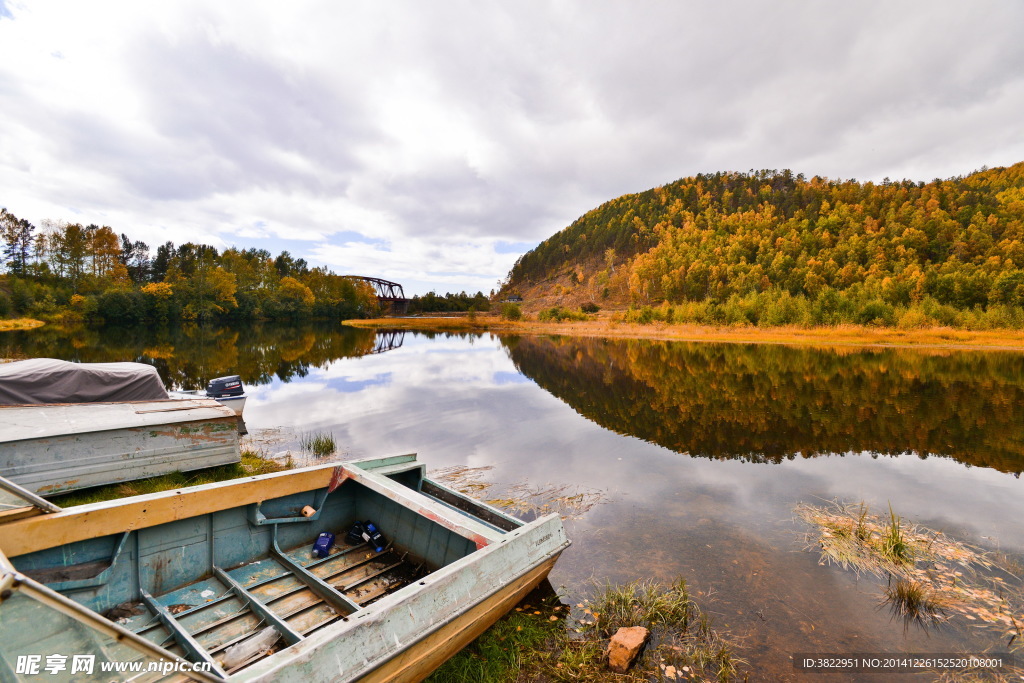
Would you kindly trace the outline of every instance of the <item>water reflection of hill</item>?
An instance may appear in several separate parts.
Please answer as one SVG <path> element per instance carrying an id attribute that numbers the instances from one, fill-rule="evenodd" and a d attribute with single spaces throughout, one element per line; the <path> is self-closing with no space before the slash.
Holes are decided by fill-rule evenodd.
<path id="1" fill-rule="evenodd" d="M 286 381 L 307 375 L 311 367 L 320 367 L 337 359 L 378 353 L 401 343 L 390 336 L 384 343 L 374 331 L 330 325 L 247 325 L 240 327 L 203 327 L 191 325 L 171 329 L 131 328 L 77 328 L 71 331 L 49 326 L 6 336 L 0 340 L 0 357 L 50 357 L 83 362 L 135 361 L 155 365 L 167 386 L 188 389 L 203 388 L 208 378 L 237 373 L 247 385 L 269 384 L 275 378 Z"/>
<path id="2" fill-rule="evenodd" d="M 630 340 L 524 337 L 504 340 L 518 369 L 587 418 L 609 429 L 696 456 L 766 462 L 831 453 L 866 452 L 889 455 L 908 453 L 948 456 L 962 463 L 1017 474 L 1024 470 L 1024 423 L 1020 417 L 1024 399 L 1024 357 L 1007 353 L 932 353 L 898 349 L 883 349 L 842 352 L 763 345 L 701 344 Z"/>

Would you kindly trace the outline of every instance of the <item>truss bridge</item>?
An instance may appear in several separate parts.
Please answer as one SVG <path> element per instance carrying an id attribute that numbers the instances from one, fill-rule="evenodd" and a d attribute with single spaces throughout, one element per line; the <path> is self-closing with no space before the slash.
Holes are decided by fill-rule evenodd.
<path id="1" fill-rule="evenodd" d="M 346 278 L 367 282 L 373 286 L 382 309 L 393 315 L 404 315 L 408 312 L 409 300 L 405 295 L 401 284 L 373 277 L 350 275 L 345 275 Z"/>

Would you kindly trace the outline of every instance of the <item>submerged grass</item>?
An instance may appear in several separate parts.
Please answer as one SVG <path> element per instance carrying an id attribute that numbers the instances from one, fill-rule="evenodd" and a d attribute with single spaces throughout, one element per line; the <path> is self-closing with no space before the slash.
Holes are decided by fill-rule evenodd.
<path id="1" fill-rule="evenodd" d="M 903 619 L 905 629 L 912 624 L 917 624 L 926 630 L 930 627 L 942 623 L 948 616 L 945 598 L 930 586 L 917 581 L 900 577 L 891 578 L 885 589 L 886 598 L 883 603 L 891 608 L 894 614 Z"/>
<path id="2" fill-rule="evenodd" d="M 535 486 L 528 483 L 518 483 L 507 486 L 498 486 L 494 482 L 486 480 L 486 476 L 493 466 L 476 467 L 452 466 L 432 472 L 431 477 L 438 482 L 504 510 L 513 515 L 530 519 L 556 512 L 565 520 L 579 519 L 594 506 L 607 500 L 607 494 L 603 491 L 581 488 L 577 486 L 552 484 L 543 486 Z M 500 497 L 488 497 L 494 488 L 501 488 L 505 494 Z"/>
<path id="3" fill-rule="evenodd" d="M 956 618 L 980 627 L 996 630 L 1004 636 L 1001 645 L 1016 651 L 1024 649 L 1024 583 L 1019 572 L 1020 565 L 1008 557 L 989 553 L 955 540 L 940 532 L 908 523 L 889 508 L 888 520 L 869 515 L 866 505 L 852 506 L 834 501 L 825 505 L 799 504 L 795 510 L 796 515 L 811 526 L 806 538 L 809 547 L 819 550 L 822 564 L 837 564 L 844 568 L 888 578 L 883 604 L 891 607 L 894 617 L 904 620 L 905 625 L 918 624 L 926 629 Z"/>
<path id="4" fill-rule="evenodd" d="M 578 604 L 573 614 L 555 598 L 540 602 L 528 600 L 444 665 L 428 679 L 432 683 L 509 683 L 513 681 L 668 681 L 689 679 L 729 681 L 746 679 L 740 670 L 744 662 L 736 657 L 734 644 L 712 627 L 711 622 L 691 598 L 685 581 L 680 579 L 668 586 L 644 580 L 617 586 L 607 585 L 600 587 L 593 598 Z M 606 650 L 609 638 L 621 627 L 645 626 L 652 631 L 651 639 L 632 670 L 625 674 L 615 674 L 607 668 Z"/>
<path id="5" fill-rule="evenodd" d="M 150 478 L 97 487 L 73 492 L 54 498 L 54 503 L 62 507 L 68 507 L 117 499 L 125 497 L 160 492 L 185 487 L 224 481 L 232 479 L 286 470 L 290 468 L 289 464 L 272 460 L 257 452 L 247 450 L 241 452 L 241 461 L 237 463 L 188 472 L 174 472 Z"/>
<path id="6" fill-rule="evenodd" d="M 800 504 L 794 509 L 797 516 L 817 530 L 817 536 L 809 535 L 807 539 L 820 548 L 823 561 L 840 565 L 844 568 L 884 576 L 886 572 L 914 566 L 916 556 L 926 561 L 939 552 L 952 561 L 967 561 L 976 557 L 974 550 L 936 533 L 908 524 L 890 509 L 888 521 L 883 521 L 871 515 L 866 505 L 851 506 L 836 502 L 826 506 Z M 942 541 L 935 547 L 936 540 Z"/>
<path id="7" fill-rule="evenodd" d="M 312 432 L 301 434 L 299 440 L 300 447 L 318 457 L 325 457 L 334 454 L 337 449 L 335 438 L 332 432 Z"/>

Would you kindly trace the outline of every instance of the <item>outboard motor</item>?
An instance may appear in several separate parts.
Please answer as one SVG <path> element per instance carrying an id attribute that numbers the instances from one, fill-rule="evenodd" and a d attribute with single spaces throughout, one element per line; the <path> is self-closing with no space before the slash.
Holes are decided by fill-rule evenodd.
<path id="1" fill-rule="evenodd" d="M 223 397 L 240 396 L 245 392 L 239 375 L 233 375 L 213 379 L 208 383 L 206 391 L 207 396 L 211 398 L 219 398 Z"/>

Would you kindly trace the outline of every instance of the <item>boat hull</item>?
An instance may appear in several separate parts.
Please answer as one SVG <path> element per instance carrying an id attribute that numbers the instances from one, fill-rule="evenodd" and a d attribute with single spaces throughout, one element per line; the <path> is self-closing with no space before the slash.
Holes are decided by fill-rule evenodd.
<path id="1" fill-rule="evenodd" d="M 451 622 L 359 679 L 359 683 L 415 683 L 424 679 L 445 662 L 469 644 L 520 602 L 546 578 L 559 558 L 555 555 L 510 584 L 506 586 Z"/>
<path id="2" fill-rule="evenodd" d="M 560 554 L 569 544 L 559 517 L 553 514 L 525 523 L 428 480 L 414 456 L 395 457 L 315 467 L 78 507 L 0 523 L 0 548 L 21 575 L 5 575 L 41 594 L 45 589 L 68 594 L 98 629 L 114 625 L 97 615 L 134 603 L 123 623 L 128 644 L 145 638 L 149 649 L 177 643 L 178 648 L 158 657 L 183 656 L 215 666 L 210 680 L 276 682 L 419 681 L 503 615 L 546 577 Z M 0 613 L 0 665 L 22 654 L 48 656 L 39 643 L 60 641 L 63 632 L 22 599 L 23 608 L 6 623 L 34 623 L 33 631 L 4 631 L 5 621 Z M 279 651 L 229 665 L 226 647 L 255 637 L 269 623 L 282 637 Z M 384 550 L 347 545 L 340 539 L 355 520 L 372 519 L 388 537 Z M 310 552 L 314 542 L 326 531 L 339 534 L 339 540 L 325 557 Z"/>
<path id="3" fill-rule="evenodd" d="M 237 417 L 228 409 L 209 399 L 193 399 L 189 401 L 151 401 L 108 403 L 53 404 L 0 407 L 0 475 L 35 493 L 51 495 L 88 487 L 123 482 L 180 471 L 188 471 L 239 462 L 240 458 Z"/>
<path id="4" fill-rule="evenodd" d="M 242 394 L 237 396 L 226 396 L 209 399 L 217 401 L 220 404 L 232 410 L 236 416 L 242 416 L 248 395 Z M 169 391 L 167 396 L 173 400 L 186 400 L 200 398 L 209 398 L 206 394 L 196 391 Z"/>

